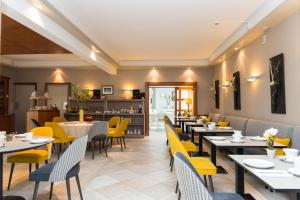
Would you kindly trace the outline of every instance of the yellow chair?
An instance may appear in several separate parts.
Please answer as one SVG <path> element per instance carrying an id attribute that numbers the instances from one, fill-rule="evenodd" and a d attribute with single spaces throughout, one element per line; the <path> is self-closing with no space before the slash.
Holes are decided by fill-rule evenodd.
<path id="1" fill-rule="evenodd" d="M 217 125 L 221 127 L 226 127 L 230 125 L 230 122 L 226 121 L 218 121 Z"/>
<path id="2" fill-rule="evenodd" d="M 121 120 L 119 116 L 113 116 L 113 117 L 109 119 L 108 124 L 109 122 L 109 131 L 111 131 L 115 129 L 119 124 Z"/>
<path id="3" fill-rule="evenodd" d="M 207 177 L 208 177 L 210 182 L 212 192 L 214 190 L 213 187 L 212 176 L 214 176 L 217 174 L 217 170 L 216 166 L 212 163 L 210 159 L 203 157 L 190 157 L 188 153 L 183 146 L 180 141 L 177 137 L 174 132 L 170 131 L 169 133 L 168 131 L 168 137 L 170 141 L 170 148 L 172 156 L 171 159 L 171 172 L 173 167 L 174 161 L 173 157 L 176 152 L 181 152 L 191 163 L 196 170 L 198 174 L 204 176 L 205 184 L 207 187 L 206 178 Z M 178 188 L 178 184 L 176 187 L 176 192 Z"/>
<path id="4" fill-rule="evenodd" d="M 58 123 L 62 122 L 66 122 L 67 121 L 64 117 L 58 116 L 53 118 L 53 122 Z"/>
<path id="5" fill-rule="evenodd" d="M 281 144 L 287 146 L 285 147 L 289 147 L 291 142 L 291 139 L 289 138 L 281 138 L 275 137 L 274 140 L 275 143 Z M 276 155 L 280 156 L 285 155 L 283 151 L 284 150 L 280 148 L 276 148 Z"/>
<path id="6" fill-rule="evenodd" d="M 186 151 L 191 152 L 196 152 L 198 151 L 198 147 L 192 142 L 190 141 L 192 140 L 186 140 L 188 141 L 181 140 L 183 141 L 180 141 L 186 150 Z M 174 132 L 174 129 L 172 130 L 172 124 L 166 123 L 165 122 L 165 127 L 166 133 L 167 135 L 169 131 L 172 131 Z M 175 129 L 175 131 L 176 135 L 179 140 L 178 133 L 176 131 Z M 168 142 L 168 139 L 167 140 Z"/>
<path id="7" fill-rule="evenodd" d="M 62 150 L 62 144 L 69 144 L 75 140 L 75 137 L 67 134 L 61 126 L 54 122 L 45 122 L 45 127 L 49 127 L 52 128 L 54 141 L 52 142 L 55 144 L 59 144 L 59 148 L 58 157 L 58 159 L 60 155 Z"/>
<path id="8" fill-rule="evenodd" d="M 121 149 L 123 152 L 123 146 L 122 141 L 124 144 L 125 150 L 126 148 L 125 138 L 124 135 L 125 137 L 125 132 L 127 128 L 129 121 L 128 119 L 124 119 L 118 126 L 118 127 L 113 130 L 109 130 L 109 131 L 106 143 L 106 149 L 107 147 L 108 141 L 110 138 L 110 144 L 112 147 L 113 139 L 113 138 L 117 138 L 118 142 L 120 139 Z"/>
<path id="9" fill-rule="evenodd" d="M 11 189 L 10 188 L 12 178 L 15 165 L 15 163 L 29 163 L 29 174 L 31 173 L 32 163 L 36 163 L 36 170 L 39 166 L 39 163 L 44 162 L 47 164 L 51 156 L 52 144 L 52 143 L 46 145 L 46 149 L 39 149 L 27 150 L 18 152 L 14 155 L 8 156 L 7 158 L 7 162 L 12 164 L 11 165 L 11 169 L 9 179 L 8 188 L 7 190 Z M 37 127 L 31 130 L 33 134 L 33 136 L 40 136 L 53 137 L 53 132 L 51 128 L 47 127 Z"/>

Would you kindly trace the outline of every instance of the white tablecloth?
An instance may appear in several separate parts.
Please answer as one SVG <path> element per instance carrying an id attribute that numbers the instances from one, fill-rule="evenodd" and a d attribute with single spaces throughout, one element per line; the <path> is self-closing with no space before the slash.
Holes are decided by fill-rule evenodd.
<path id="1" fill-rule="evenodd" d="M 76 138 L 80 137 L 81 136 L 87 135 L 89 130 L 93 124 L 94 123 L 87 122 L 83 122 L 74 121 L 70 122 L 62 122 L 58 124 L 63 128 L 66 133 L 75 137 Z"/>

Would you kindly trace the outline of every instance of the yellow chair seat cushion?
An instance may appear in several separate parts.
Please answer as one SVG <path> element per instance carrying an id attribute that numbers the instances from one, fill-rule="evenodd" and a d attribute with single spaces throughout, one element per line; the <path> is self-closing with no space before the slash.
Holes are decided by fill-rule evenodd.
<path id="1" fill-rule="evenodd" d="M 208 117 L 204 119 L 204 122 L 211 122 L 212 120 L 212 118 L 210 117 Z"/>
<path id="2" fill-rule="evenodd" d="M 216 166 L 212 163 L 210 159 L 201 157 L 190 157 L 188 158 L 198 173 L 198 174 L 203 175 L 209 175 L 213 176 L 217 174 L 217 170 Z"/>
<path id="3" fill-rule="evenodd" d="M 229 126 L 230 123 L 227 121 L 220 121 L 216 124 L 221 127 L 225 127 Z"/>
<path id="4" fill-rule="evenodd" d="M 75 137 L 70 135 L 68 135 L 66 139 L 64 139 L 54 138 L 54 139 L 53 143 L 55 144 L 66 143 L 71 142 L 75 140 Z"/>
<path id="5" fill-rule="evenodd" d="M 111 132 L 116 130 L 116 128 L 110 128 L 109 127 L 108 132 Z"/>
<path id="6" fill-rule="evenodd" d="M 108 137 L 122 137 L 126 134 L 125 133 L 123 130 L 122 134 L 116 134 L 115 131 L 112 131 L 108 133 Z"/>
<path id="7" fill-rule="evenodd" d="M 7 157 L 7 162 L 12 163 L 38 163 L 42 162 L 46 160 L 48 160 L 48 151 L 44 150 L 27 150 L 25 151 L 18 152 L 14 155 L 10 156 Z"/>
<path id="8" fill-rule="evenodd" d="M 288 147 L 290 143 L 290 138 L 281 138 L 275 137 L 274 140 L 274 142 L 280 144 L 284 145 Z M 276 155 L 284 155 L 283 149 L 279 148 L 277 148 L 276 151 Z"/>
<path id="9" fill-rule="evenodd" d="M 176 127 L 175 129 L 176 133 L 182 133 L 182 128 Z"/>
<path id="10" fill-rule="evenodd" d="M 198 147 L 193 143 L 190 141 L 181 141 L 181 142 L 183 146 L 186 150 L 188 152 L 194 152 L 198 151 Z"/>

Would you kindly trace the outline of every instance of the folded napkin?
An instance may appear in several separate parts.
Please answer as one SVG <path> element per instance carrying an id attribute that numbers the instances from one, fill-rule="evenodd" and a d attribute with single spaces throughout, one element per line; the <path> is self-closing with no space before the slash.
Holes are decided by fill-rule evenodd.
<path id="1" fill-rule="evenodd" d="M 286 178 L 294 176 L 286 171 L 280 170 L 257 170 L 254 172 L 257 176 L 261 177 L 264 176 L 262 177 L 267 177 L 282 178 Z"/>
<path id="2" fill-rule="evenodd" d="M 219 144 L 226 144 L 231 142 L 227 140 L 217 141 L 219 140 L 217 140 L 213 140 L 214 143 Z"/>

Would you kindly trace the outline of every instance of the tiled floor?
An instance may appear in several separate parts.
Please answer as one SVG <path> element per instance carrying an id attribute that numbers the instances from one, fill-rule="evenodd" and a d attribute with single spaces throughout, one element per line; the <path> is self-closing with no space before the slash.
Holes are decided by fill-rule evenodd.
<path id="1" fill-rule="evenodd" d="M 150 137 L 143 139 L 127 139 L 127 148 L 123 153 L 118 146 L 114 146 L 109 153 L 109 158 L 105 158 L 105 154 L 98 155 L 92 161 L 90 151 L 86 155 L 86 159 L 82 162 L 81 167 L 80 177 L 84 195 L 84 199 L 91 200 L 118 200 L 176 200 L 178 196 L 174 193 L 176 180 L 175 173 L 171 173 L 169 169 L 169 157 L 165 141 L 165 134 L 162 132 L 153 132 Z M 11 189 L 7 194 L 19 194 L 31 200 L 34 184 L 28 181 L 28 166 L 20 164 L 16 166 Z M 225 175 L 218 175 L 213 179 L 216 192 L 234 192 L 234 164 L 221 154 L 218 157 L 218 163 L 224 166 L 229 173 Z M 281 200 L 288 199 L 286 194 L 272 193 L 265 189 L 263 185 L 250 176 L 246 176 L 246 191 L 251 193 L 257 200 L 276 199 Z M 53 199 L 67 199 L 65 182 L 55 183 Z M 48 199 L 50 183 L 41 183 L 37 199 Z M 72 199 L 79 199 L 78 191 L 75 180 L 71 180 Z M 5 163 L 4 180 L 5 186 L 7 183 L 8 175 L 10 166 Z"/>

